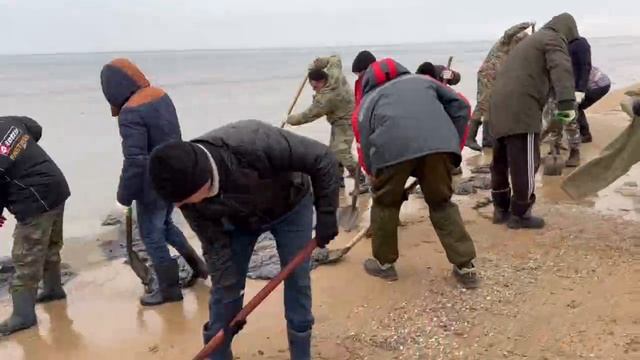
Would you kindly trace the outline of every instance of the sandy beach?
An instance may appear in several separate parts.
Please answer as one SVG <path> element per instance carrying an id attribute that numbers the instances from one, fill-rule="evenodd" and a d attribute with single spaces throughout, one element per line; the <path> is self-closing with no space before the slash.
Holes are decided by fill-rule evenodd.
<path id="1" fill-rule="evenodd" d="M 449 265 L 427 217 L 426 207 L 421 198 L 414 197 L 403 207 L 400 239 L 399 282 L 388 283 L 367 276 L 362 270 L 362 261 L 371 253 L 368 240 L 363 241 L 341 263 L 316 269 L 312 272 L 315 321 L 313 351 L 317 359 L 640 359 L 640 236 L 637 231 L 640 218 L 640 194 L 615 192 L 623 183 L 639 181 L 640 169 L 636 168 L 596 197 L 579 202 L 569 200 L 558 187 L 561 178 L 543 178 L 540 171 L 537 179 L 539 199 L 535 211 L 547 219 L 548 227 L 538 231 L 514 231 L 490 223 L 491 206 L 473 209 L 490 195 L 487 191 L 455 197 L 469 231 L 475 240 L 479 255 L 477 262 L 482 279 L 481 289 L 465 292 L 451 278 Z M 202 345 L 201 328 L 207 317 L 208 281 L 184 292 L 184 302 L 143 309 L 137 302 L 142 289 L 134 274 L 122 260 L 106 261 L 97 244 L 117 234 L 111 230 L 94 242 L 71 242 L 65 246 L 62 258 L 80 274 L 65 286 L 68 300 L 36 307 L 39 326 L 0 340 L 0 359 L 186 359 L 196 353 Z M 247 325 L 233 344 L 238 359 L 288 359 L 282 301 L 282 289 L 278 289 L 249 319 Z M 583 161 L 595 155 L 627 125 L 629 119 L 617 108 L 623 92 L 617 90 L 592 108 L 589 115 L 595 142 L 583 146 Z M 473 153 L 465 151 L 465 177 L 469 168 L 490 162 L 490 155 Z M 247 296 L 254 295 L 265 282 L 248 280 Z M 345 245 L 355 233 L 342 233 L 331 247 Z M 0 318 L 10 314 L 9 299 L 0 302 Z M 194 234 L 189 231 L 189 240 L 197 244 Z M 362 197 L 360 204 L 366 206 L 369 198 Z"/>

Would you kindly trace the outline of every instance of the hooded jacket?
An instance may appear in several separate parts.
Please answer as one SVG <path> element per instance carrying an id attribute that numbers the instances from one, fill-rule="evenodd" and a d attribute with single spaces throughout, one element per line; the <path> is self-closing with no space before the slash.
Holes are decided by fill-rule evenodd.
<path id="1" fill-rule="evenodd" d="M 377 170 L 385 167 L 433 153 L 451 153 L 453 165 L 457 167 L 461 161 L 461 148 L 470 115 L 470 107 L 467 101 L 448 87 L 427 76 L 413 75 L 403 66 L 391 59 L 386 59 L 373 64 L 366 70 L 363 80 L 363 97 L 359 113 L 358 122 L 359 134 L 366 167 L 375 175 Z"/>
<path id="2" fill-rule="evenodd" d="M 495 80 L 497 72 L 510 52 L 523 40 L 529 35 L 524 31 L 534 24 L 530 22 L 523 22 L 507 29 L 501 38 L 493 45 L 478 71 L 478 77 L 492 82 Z"/>
<path id="3" fill-rule="evenodd" d="M 24 222 L 38 215 L 54 209 L 63 204 L 70 195 L 69 187 L 63 173 L 43 149 L 39 146 L 38 142 L 42 134 L 42 128 L 36 121 L 28 117 L 14 116 L 0 117 L 0 213 L 5 206 L 15 217 L 18 222 Z"/>
<path id="4" fill-rule="evenodd" d="M 513 49 L 500 69 L 492 91 L 489 112 L 492 134 L 496 138 L 512 135 L 530 133 L 540 133 L 542 125 L 542 112 L 553 87 L 559 110 L 573 110 L 575 105 L 574 82 L 571 59 L 567 47 L 569 42 L 574 40 L 579 36 L 576 22 L 570 14 L 564 13 L 553 18 L 539 31 L 529 36 Z"/>
<path id="5" fill-rule="evenodd" d="M 335 55 L 325 58 L 317 58 L 309 69 L 322 69 L 327 73 L 328 77 L 327 84 L 314 95 L 312 105 L 301 113 L 290 115 L 286 122 L 293 125 L 300 125 L 311 122 L 325 115 L 327 120 L 331 124 L 341 122 L 348 124 L 354 108 L 354 95 L 343 73 L 342 63 L 339 57 Z"/>
<path id="6" fill-rule="evenodd" d="M 202 146 L 212 156 L 217 168 L 219 183 L 219 193 L 199 203 L 183 205 L 181 209 L 186 219 L 202 243 L 212 274 L 212 281 L 234 282 L 237 274 L 231 261 L 231 240 L 227 231 L 230 227 L 253 233 L 267 232 L 269 226 L 293 210 L 312 188 L 316 213 L 335 214 L 339 198 L 339 183 L 338 162 L 327 146 L 316 141 L 272 126 L 256 120 L 246 120 L 232 123 L 212 131 L 192 141 Z"/>
<path id="7" fill-rule="evenodd" d="M 181 139 L 181 132 L 176 110 L 170 97 L 161 89 L 151 86 L 148 80 L 135 64 L 126 59 L 116 59 L 103 67 L 101 74 L 101 80 L 102 90 L 111 107 L 113 116 L 118 116 L 119 131 L 122 139 L 122 150 L 124 158 L 117 195 L 118 202 L 123 205 L 130 206 L 134 200 L 143 201 L 152 201 L 159 199 L 152 188 L 148 170 L 148 161 L 151 151 L 158 146 L 167 142 Z"/>

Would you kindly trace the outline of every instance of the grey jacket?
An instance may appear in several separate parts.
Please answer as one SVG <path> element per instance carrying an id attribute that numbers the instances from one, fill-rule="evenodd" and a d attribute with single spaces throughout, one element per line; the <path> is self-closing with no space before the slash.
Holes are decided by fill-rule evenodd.
<path id="1" fill-rule="evenodd" d="M 542 111 L 553 88 L 558 103 L 557 110 L 571 110 L 575 107 L 574 80 L 571 59 L 568 52 L 567 44 L 579 36 L 575 20 L 570 14 L 564 13 L 553 18 L 539 31 L 525 39 L 513 49 L 499 71 L 492 92 L 489 111 L 492 135 L 496 138 L 525 133 L 540 133 L 542 126 Z"/>
<path id="2" fill-rule="evenodd" d="M 470 106 L 464 99 L 451 89 L 427 76 L 413 75 L 404 67 L 391 59 L 385 59 L 370 65 L 363 78 L 363 88 L 364 96 L 358 119 L 362 148 L 366 166 L 375 175 L 376 171 L 385 167 L 433 153 L 451 153 L 454 165 L 458 166 L 461 160 L 460 147 L 470 115 Z"/>

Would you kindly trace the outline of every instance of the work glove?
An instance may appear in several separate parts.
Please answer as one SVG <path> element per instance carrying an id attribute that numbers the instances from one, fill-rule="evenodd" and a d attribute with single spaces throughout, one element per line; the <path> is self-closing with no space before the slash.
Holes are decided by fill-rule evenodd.
<path id="1" fill-rule="evenodd" d="M 584 101 L 585 95 L 585 93 L 583 92 L 575 92 L 575 94 L 576 104 L 580 104 Z"/>
<path id="2" fill-rule="evenodd" d="M 444 81 L 448 81 L 453 79 L 454 78 L 454 74 L 452 70 L 448 69 L 446 69 L 442 71 L 441 76 Z"/>
<path id="3" fill-rule="evenodd" d="M 633 103 L 633 112 L 636 117 L 640 117 L 640 99 L 635 99 Z"/>
<path id="4" fill-rule="evenodd" d="M 4 216 L 0 215 L 0 228 L 2 228 L 7 219 Z"/>
<path id="5" fill-rule="evenodd" d="M 316 239 L 318 247 L 323 248 L 338 235 L 337 215 L 335 211 L 330 210 L 328 211 L 321 211 L 317 212 L 316 219 Z"/>
<path id="6" fill-rule="evenodd" d="M 568 124 L 576 118 L 576 111 L 574 110 L 568 110 L 566 111 L 556 111 L 554 115 L 554 119 L 564 125 Z"/>

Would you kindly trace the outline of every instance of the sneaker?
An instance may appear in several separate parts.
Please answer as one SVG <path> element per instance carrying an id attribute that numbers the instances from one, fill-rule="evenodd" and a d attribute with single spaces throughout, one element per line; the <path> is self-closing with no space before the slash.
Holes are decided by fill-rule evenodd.
<path id="1" fill-rule="evenodd" d="M 464 288 L 469 289 L 474 289 L 478 287 L 480 282 L 474 264 L 471 262 L 466 265 L 461 267 L 454 265 L 452 270 L 453 274 L 456 279 Z"/>
<path id="2" fill-rule="evenodd" d="M 580 164 L 580 153 L 579 149 L 570 149 L 570 154 L 568 158 L 565 163 L 566 168 L 567 167 L 578 167 Z"/>
<path id="3" fill-rule="evenodd" d="M 503 224 L 507 222 L 510 218 L 510 213 L 508 210 L 504 210 L 500 208 L 494 207 L 493 218 L 492 220 L 493 224 Z"/>
<path id="4" fill-rule="evenodd" d="M 381 265 L 377 260 L 373 258 L 368 258 L 364 263 L 364 268 L 367 274 L 386 280 L 390 282 L 398 280 L 398 276 L 395 268 L 393 264 L 387 264 Z"/>
<path id="5" fill-rule="evenodd" d="M 545 224 L 544 219 L 537 217 L 529 215 L 522 216 L 518 216 L 512 215 L 508 221 L 507 226 L 511 229 L 540 229 L 544 228 Z"/>
<path id="6" fill-rule="evenodd" d="M 584 143 L 591 143 L 592 141 L 592 136 L 590 133 L 581 136 L 581 142 Z"/>

